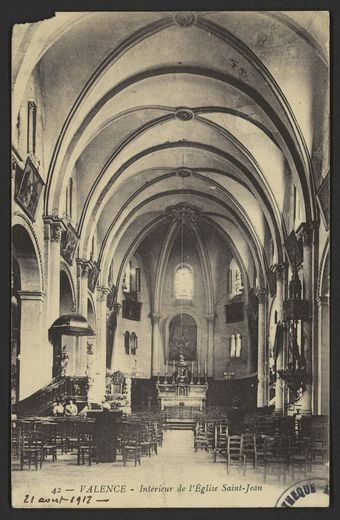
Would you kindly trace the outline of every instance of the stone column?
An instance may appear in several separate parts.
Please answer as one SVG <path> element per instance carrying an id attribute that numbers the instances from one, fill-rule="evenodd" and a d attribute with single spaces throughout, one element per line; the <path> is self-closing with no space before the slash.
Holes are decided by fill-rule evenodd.
<path id="1" fill-rule="evenodd" d="M 301 415 L 312 415 L 312 385 L 313 373 L 312 358 L 313 354 L 312 350 L 313 346 L 313 341 L 312 337 L 313 333 L 312 312 L 313 291 L 312 284 L 312 273 L 313 275 L 312 260 L 313 227 L 307 224 L 304 224 L 302 233 L 303 247 L 303 298 L 308 302 L 309 310 L 309 315 L 303 322 L 303 334 L 306 376 L 306 384 L 302 396 L 301 402 L 302 406 L 301 411 Z"/>
<path id="2" fill-rule="evenodd" d="M 317 402 L 317 413 L 321 415 L 329 415 L 329 337 L 329 296 L 318 296 L 316 300 L 318 308 L 318 334 L 317 371 L 318 375 Z"/>
<path id="3" fill-rule="evenodd" d="M 61 220 L 54 220 L 48 217 L 45 220 L 45 240 L 47 240 L 47 252 L 48 266 L 47 279 L 48 289 L 47 293 L 48 295 L 47 299 L 48 303 L 48 329 L 60 315 L 60 245 L 62 233 L 65 229 L 65 227 Z"/>
<path id="4" fill-rule="evenodd" d="M 77 259 L 77 263 L 78 271 L 77 269 L 78 281 L 78 291 L 79 313 L 87 319 L 88 309 L 88 275 L 91 267 L 90 262 L 82 259 Z M 87 336 L 77 338 L 75 351 L 76 353 L 74 367 L 75 365 L 75 375 L 82 376 L 86 376 L 87 362 Z"/>
<path id="5" fill-rule="evenodd" d="M 283 345 L 281 350 L 277 352 L 276 365 L 276 373 L 275 396 L 275 413 L 281 416 L 284 412 L 284 380 L 280 376 L 278 372 L 284 368 L 284 350 Z M 277 315 L 278 322 L 282 324 L 284 319 L 283 314 L 283 282 L 285 267 L 283 264 L 278 264 L 275 266 L 276 284 Z"/>
<path id="6" fill-rule="evenodd" d="M 206 355 L 207 361 L 207 371 L 208 377 L 213 377 L 215 372 L 214 367 L 214 332 L 215 314 L 211 313 L 205 315 L 207 322 L 207 357 Z"/>
<path id="7" fill-rule="evenodd" d="M 122 347 L 123 340 L 120 336 L 120 329 L 119 314 L 122 307 L 118 302 L 113 305 L 113 310 L 116 316 L 116 327 L 114 335 L 114 340 L 110 370 L 114 372 L 121 369 L 121 365 Z"/>
<path id="8" fill-rule="evenodd" d="M 160 340 L 159 325 L 160 315 L 154 312 L 150 314 L 152 326 L 152 347 L 151 352 L 152 350 L 151 371 L 151 376 L 157 375 L 160 371 L 161 363 Z"/>
<path id="9" fill-rule="evenodd" d="M 261 289 L 257 291 L 258 303 L 258 378 L 257 401 L 257 407 L 261 408 L 267 405 L 266 371 L 266 293 L 267 293 L 266 289 Z"/>
<path id="10" fill-rule="evenodd" d="M 109 288 L 99 286 L 101 287 L 97 287 L 97 329 L 96 346 L 94 370 L 94 378 L 92 390 L 92 402 L 100 403 L 104 399 L 105 395 L 106 365 L 106 347 L 107 307 L 106 303 L 107 301 L 107 297 L 110 292 Z"/>
<path id="11" fill-rule="evenodd" d="M 49 349 L 52 355 L 52 345 L 42 342 L 43 316 L 44 308 L 43 310 L 44 294 L 38 291 L 20 291 L 19 295 L 21 303 L 20 349 L 19 359 L 20 363 L 19 382 L 19 400 L 24 399 L 36 391 L 50 382 L 52 378 L 52 362 L 46 363 L 45 349 Z M 50 356 L 51 361 L 54 356 Z"/>

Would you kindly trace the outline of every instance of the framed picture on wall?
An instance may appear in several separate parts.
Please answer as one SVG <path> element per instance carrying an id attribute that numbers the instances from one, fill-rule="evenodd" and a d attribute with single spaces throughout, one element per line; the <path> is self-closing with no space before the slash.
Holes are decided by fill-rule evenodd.
<path id="1" fill-rule="evenodd" d="M 302 253 L 298 240 L 294 231 L 292 231 L 286 240 L 285 245 L 285 246 L 290 262 L 293 266 L 297 266 L 301 264 L 303 259 L 302 254 Z"/>
<path id="2" fill-rule="evenodd" d="M 78 243 L 79 237 L 77 233 L 71 224 L 69 224 L 67 230 L 64 232 L 61 245 L 61 255 L 70 266 L 74 263 L 73 262 Z"/>
<path id="3" fill-rule="evenodd" d="M 41 193 L 44 183 L 37 170 L 30 158 L 27 159 L 22 176 L 21 182 L 16 196 L 17 201 L 30 218 L 34 221 Z"/>
<path id="4" fill-rule="evenodd" d="M 94 264 L 90 272 L 89 271 L 88 282 L 88 287 L 92 293 L 93 292 L 94 292 L 97 282 L 100 270 L 98 265 L 95 261 Z"/>
<path id="5" fill-rule="evenodd" d="M 226 304 L 225 307 L 226 319 L 226 323 L 233 323 L 243 321 L 244 317 L 244 306 L 243 302 L 231 302 L 233 303 Z"/>
<path id="6" fill-rule="evenodd" d="M 140 321 L 141 317 L 141 311 L 142 303 L 131 299 L 129 300 L 124 300 L 123 302 L 123 306 L 122 315 L 124 319 L 127 319 L 136 321 Z"/>

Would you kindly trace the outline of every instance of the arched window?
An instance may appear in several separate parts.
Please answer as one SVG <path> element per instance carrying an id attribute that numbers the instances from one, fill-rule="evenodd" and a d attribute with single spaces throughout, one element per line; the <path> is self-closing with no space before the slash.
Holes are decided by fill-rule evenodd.
<path id="1" fill-rule="evenodd" d="M 175 295 L 176 299 L 181 299 L 192 300 L 193 296 L 193 274 L 192 270 L 189 266 L 185 265 L 181 265 L 176 269 L 175 276 Z"/>
<path id="2" fill-rule="evenodd" d="M 130 353 L 130 335 L 129 331 L 126 331 L 124 334 L 124 344 L 125 352 L 128 356 Z"/>
<path id="3" fill-rule="evenodd" d="M 127 266 L 123 280 L 122 286 L 123 292 L 130 293 L 131 291 L 131 263 L 130 261 L 127 265 Z"/>
<path id="4" fill-rule="evenodd" d="M 74 179 L 70 178 L 66 189 L 65 200 L 65 215 L 68 219 L 72 220 L 73 216 L 73 180 Z"/>
<path id="5" fill-rule="evenodd" d="M 231 260 L 227 275 L 227 290 L 228 294 L 232 297 L 242 293 L 244 288 L 242 276 L 241 272 L 238 265 L 234 259 Z"/>
<path id="6" fill-rule="evenodd" d="M 130 354 L 132 355 L 136 355 L 136 353 L 138 345 L 138 339 L 136 334 L 134 333 L 136 332 L 132 332 L 130 335 Z"/>

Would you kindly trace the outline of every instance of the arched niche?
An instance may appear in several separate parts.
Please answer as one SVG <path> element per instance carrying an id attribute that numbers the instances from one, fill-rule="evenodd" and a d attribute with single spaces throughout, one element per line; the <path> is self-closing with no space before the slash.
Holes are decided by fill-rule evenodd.
<path id="1" fill-rule="evenodd" d="M 94 306 L 92 300 L 89 298 L 88 297 L 87 304 L 87 319 L 90 326 L 94 331 L 96 327 L 96 322 Z"/>
<path id="2" fill-rule="evenodd" d="M 329 365 L 330 343 L 329 318 L 329 293 L 330 289 L 329 270 L 329 244 L 327 244 L 324 253 L 320 270 L 320 281 L 319 294 L 316 300 L 318 307 L 318 314 L 317 369 L 318 374 L 317 381 L 317 393 L 316 397 L 317 407 L 317 413 L 323 415 L 329 415 Z"/>
<path id="3" fill-rule="evenodd" d="M 74 308 L 74 298 L 72 284 L 69 276 L 67 272 L 63 269 L 61 269 L 60 274 L 60 315 L 70 314 Z"/>
<path id="4" fill-rule="evenodd" d="M 35 247 L 31 237 L 27 229 L 19 224 L 15 224 L 12 229 L 12 247 L 13 257 L 16 261 L 20 270 L 21 288 L 22 291 L 41 291 L 41 280 L 38 260 Z"/>
<path id="5" fill-rule="evenodd" d="M 20 270 L 19 264 L 14 257 L 12 260 L 12 272 L 11 295 L 11 402 L 13 404 L 19 400 L 19 384 L 20 362 L 20 328 L 21 316 L 20 293 L 21 289 Z"/>
<path id="6" fill-rule="evenodd" d="M 30 231 L 20 224 L 15 224 L 12 229 L 12 271 L 14 295 L 13 301 L 15 321 L 12 325 L 15 338 L 12 358 L 16 366 L 12 368 L 15 386 L 16 400 L 24 399 L 49 382 L 52 374 L 52 352 L 47 349 L 43 339 L 44 321 L 44 312 L 43 308 L 44 296 L 41 290 L 42 283 L 36 243 Z"/>
<path id="7" fill-rule="evenodd" d="M 172 318 L 169 323 L 168 361 L 179 360 L 179 355 L 183 354 L 186 361 L 193 361 L 197 360 L 197 324 L 194 318 L 190 314 L 184 313 L 179 313 Z"/>

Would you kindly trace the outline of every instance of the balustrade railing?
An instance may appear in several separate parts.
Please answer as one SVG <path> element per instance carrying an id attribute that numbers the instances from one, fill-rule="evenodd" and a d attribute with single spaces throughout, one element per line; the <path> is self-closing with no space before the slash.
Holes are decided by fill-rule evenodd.
<path id="1" fill-rule="evenodd" d="M 50 411 L 52 406 L 53 402 L 59 399 L 63 401 L 68 398 L 72 398 L 76 401 L 86 401 L 88 393 L 88 380 L 87 376 L 75 376 L 73 377 L 67 376 L 52 381 L 50 384 L 40 389 L 30 396 L 16 403 L 13 410 L 19 415 L 33 415 Z"/>

